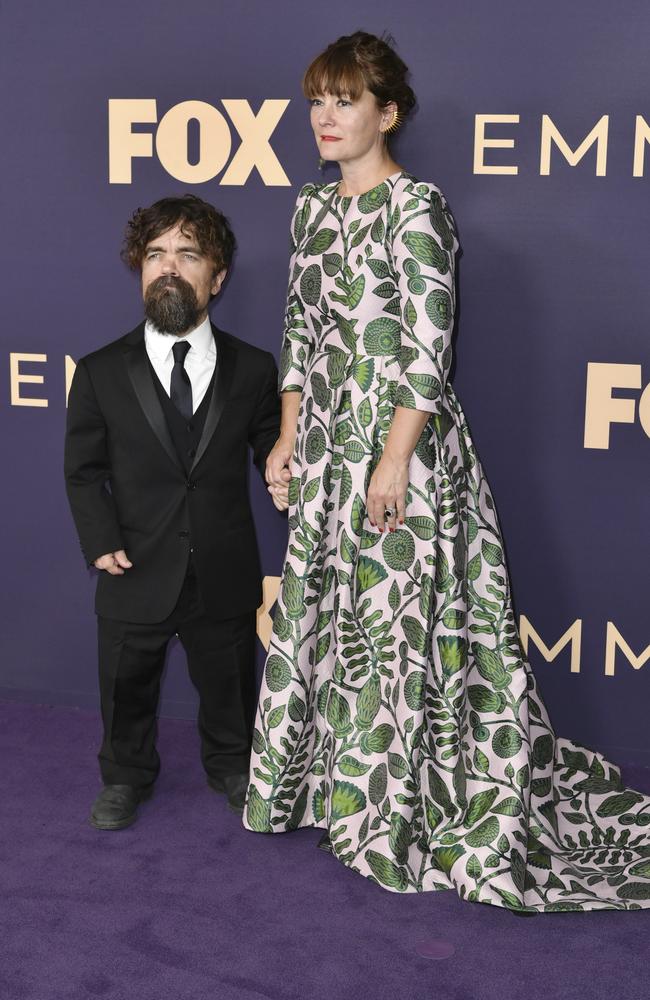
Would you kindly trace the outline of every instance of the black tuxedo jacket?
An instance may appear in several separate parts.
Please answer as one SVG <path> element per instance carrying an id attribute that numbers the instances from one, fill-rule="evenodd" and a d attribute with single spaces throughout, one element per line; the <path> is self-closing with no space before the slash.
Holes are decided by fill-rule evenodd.
<path id="1" fill-rule="evenodd" d="M 274 356 L 213 327 L 217 354 L 217 367 L 203 432 L 191 469 L 187 475 L 175 449 L 153 381 L 141 325 L 126 336 L 79 360 L 69 394 L 65 458 L 65 473 L 68 497 L 87 564 L 104 554 L 124 548 L 133 565 L 122 577 L 99 573 L 95 609 L 100 616 L 140 623 L 164 621 L 175 606 L 186 572 L 190 546 L 204 604 L 210 616 L 222 619 L 244 614 L 261 604 L 261 570 L 248 493 L 248 445 L 261 474 L 268 454 L 279 435 L 280 410 Z"/>

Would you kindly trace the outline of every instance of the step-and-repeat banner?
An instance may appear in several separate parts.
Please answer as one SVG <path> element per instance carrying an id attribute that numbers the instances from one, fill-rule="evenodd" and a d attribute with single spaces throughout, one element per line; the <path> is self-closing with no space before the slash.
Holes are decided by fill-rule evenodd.
<path id="1" fill-rule="evenodd" d="M 420 107 L 394 147 L 400 165 L 443 188 L 457 220 L 463 252 L 459 267 L 459 320 L 454 381 L 500 508 L 522 638 L 558 732 L 610 753 L 617 760 L 649 758 L 650 616 L 648 612 L 650 404 L 649 320 L 650 120 L 647 4 L 630 0 L 621 9 L 604 0 L 523 4 L 518 0 L 453 3 L 330 0 L 320 15 L 294 0 L 229 4 L 206 0 L 47 4 L 40 0 L 6 0 L 0 12 L 2 63 L 2 265 L 3 613 L 0 696 L 88 706 L 96 704 L 94 574 L 84 568 L 63 492 L 62 449 L 67 391 L 77 358 L 130 330 L 142 318 L 139 284 L 118 258 L 125 223 L 134 209 L 170 193 L 195 192 L 229 216 L 240 244 L 234 268 L 212 312 L 218 325 L 279 355 L 287 274 L 289 218 L 299 186 L 320 176 L 299 79 L 306 65 L 329 41 L 358 29 L 391 33 L 410 70 Z M 255 472 L 251 484 L 265 577 L 265 603 L 259 612 L 260 658 L 268 633 L 286 542 L 286 518 L 276 512 Z M 166 677 L 162 713 L 192 717 L 196 704 L 179 649 L 173 649 Z"/>

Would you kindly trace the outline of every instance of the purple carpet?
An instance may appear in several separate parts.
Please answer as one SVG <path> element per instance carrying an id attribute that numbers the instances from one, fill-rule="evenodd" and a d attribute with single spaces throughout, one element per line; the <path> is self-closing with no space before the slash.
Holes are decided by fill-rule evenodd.
<path id="1" fill-rule="evenodd" d="M 256 1000 L 511 1000 L 649 1000 L 650 911 L 546 914 L 524 919 L 499 908 L 463 902 L 451 891 L 403 897 L 380 889 L 316 849 L 319 833 L 310 829 L 276 836 L 249 833 L 204 782 L 194 727 L 186 722 L 163 720 L 159 729 L 163 768 L 153 800 L 142 806 L 138 823 L 123 832 L 96 832 L 87 822 L 88 809 L 99 788 L 95 755 L 99 732 L 99 715 L 86 711 L 0 702 L 0 739 L 2 787 L 0 828 L 2 852 L 0 998 L 6 1000 Z M 650 792 L 650 770 L 631 766 L 622 771 L 626 784 Z"/>

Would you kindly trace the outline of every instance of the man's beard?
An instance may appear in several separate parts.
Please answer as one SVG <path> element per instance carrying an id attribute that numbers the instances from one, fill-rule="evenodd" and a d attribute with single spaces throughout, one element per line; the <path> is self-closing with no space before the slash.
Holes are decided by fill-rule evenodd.
<path id="1" fill-rule="evenodd" d="M 160 333 L 177 336 L 181 336 L 197 326 L 201 312 L 194 289 L 187 281 L 178 276 L 164 275 L 151 282 L 147 288 L 144 297 L 144 309 L 146 317 Z"/>

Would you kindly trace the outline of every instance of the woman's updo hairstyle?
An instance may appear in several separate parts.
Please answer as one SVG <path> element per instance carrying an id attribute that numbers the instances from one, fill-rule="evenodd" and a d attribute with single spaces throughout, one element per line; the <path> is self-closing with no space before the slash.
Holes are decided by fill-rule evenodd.
<path id="1" fill-rule="evenodd" d="M 327 93 L 357 101 L 365 87 L 374 95 L 381 109 L 394 101 L 402 122 L 416 105 L 415 94 L 406 81 L 408 68 L 392 47 L 392 38 L 381 38 L 366 32 L 358 31 L 351 35 L 341 37 L 326 48 L 309 66 L 304 76 L 302 86 L 305 95 L 309 100 Z"/>

